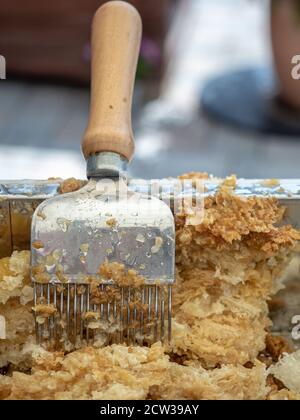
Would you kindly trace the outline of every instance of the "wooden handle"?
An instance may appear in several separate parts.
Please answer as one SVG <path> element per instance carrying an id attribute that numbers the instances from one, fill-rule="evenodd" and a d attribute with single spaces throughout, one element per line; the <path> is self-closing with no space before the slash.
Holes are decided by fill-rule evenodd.
<path id="1" fill-rule="evenodd" d="M 130 160 L 134 151 L 134 144 L 131 120 L 131 112 L 133 91 L 142 33 L 142 24 L 140 15 L 135 8 L 126 2 L 120 1 L 110 1 L 99 8 L 94 17 L 92 29 L 92 67 L 91 100 L 89 123 L 82 141 L 82 149 L 86 159 L 93 154 L 101 152 L 115 152 Z"/>

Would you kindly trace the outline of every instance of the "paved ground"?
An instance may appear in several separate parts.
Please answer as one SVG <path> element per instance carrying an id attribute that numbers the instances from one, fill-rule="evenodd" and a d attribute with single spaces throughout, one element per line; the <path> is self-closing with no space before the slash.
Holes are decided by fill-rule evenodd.
<path id="1" fill-rule="evenodd" d="M 198 103 L 202 88 L 207 78 L 231 69 L 267 64 L 271 61 L 269 43 L 267 6 L 258 1 L 240 0 L 184 0 L 169 37 L 166 54 L 171 58 L 162 88 L 160 99 L 137 112 L 135 120 L 137 149 L 135 161 L 132 166 L 132 174 L 139 177 L 154 178 L 178 174 L 191 170 L 203 170 L 222 176 L 233 173 L 246 177 L 299 177 L 300 138 L 292 141 L 288 138 L 278 137 L 269 137 L 238 131 L 208 120 L 199 110 Z M 81 177 L 85 174 L 84 163 L 79 150 L 79 144 L 87 119 L 89 95 L 87 90 L 80 88 L 13 82 L 9 80 L 0 81 L 0 178 L 44 178 L 53 175 L 67 177 L 71 175 Z"/>

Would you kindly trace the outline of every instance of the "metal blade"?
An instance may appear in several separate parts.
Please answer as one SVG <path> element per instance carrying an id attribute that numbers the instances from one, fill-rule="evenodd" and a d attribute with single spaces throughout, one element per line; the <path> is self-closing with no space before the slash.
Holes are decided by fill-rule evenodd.
<path id="1" fill-rule="evenodd" d="M 64 275 L 67 281 L 83 283 L 91 275 L 100 280 L 99 267 L 106 259 L 110 262 L 118 262 L 123 263 L 126 269 L 133 269 L 146 280 L 147 285 L 158 281 L 169 284 L 174 282 L 175 250 L 175 234 L 174 219 L 170 208 L 164 203 L 156 198 L 129 191 L 126 184 L 121 182 L 112 180 L 109 186 L 102 181 L 91 180 L 84 188 L 77 192 L 63 195 L 43 202 L 38 208 L 33 218 L 32 231 L 32 267 L 44 266 L 50 282 L 59 282 L 58 271 Z M 33 274 L 33 280 L 38 281 L 37 277 Z"/>

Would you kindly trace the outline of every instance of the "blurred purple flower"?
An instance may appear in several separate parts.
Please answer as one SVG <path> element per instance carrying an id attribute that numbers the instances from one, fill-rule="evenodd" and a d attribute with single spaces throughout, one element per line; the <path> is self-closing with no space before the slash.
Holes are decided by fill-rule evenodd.
<path id="1" fill-rule="evenodd" d="M 82 51 L 82 57 L 84 61 L 90 61 L 91 59 L 91 48 L 90 44 L 85 44 Z"/>
<path id="2" fill-rule="evenodd" d="M 161 59 L 161 53 L 160 49 L 156 43 L 156 42 L 146 37 L 143 37 L 141 47 L 141 56 L 144 60 L 153 65 L 158 65 Z"/>

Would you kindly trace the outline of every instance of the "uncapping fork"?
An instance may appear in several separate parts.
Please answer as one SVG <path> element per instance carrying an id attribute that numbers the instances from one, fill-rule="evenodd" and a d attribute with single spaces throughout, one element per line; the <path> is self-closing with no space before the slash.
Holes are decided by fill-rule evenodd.
<path id="1" fill-rule="evenodd" d="M 34 290 L 37 338 L 39 342 L 57 343 L 64 341 L 80 347 L 82 343 L 97 340 L 107 344 L 111 342 L 150 344 L 158 340 L 171 339 L 171 287 L 174 281 L 175 259 L 175 230 L 173 214 L 168 206 L 157 198 L 130 191 L 127 187 L 126 174 L 127 166 L 132 157 L 134 148 L 131 124 L 131 109 L 134 81 L 141 39 L 142 26 L 140 16 L 134 7 L 125 2 L 114 1 L 106 3 L 98 10 L 94 18 L 92 33 L 92 78 L 90 118 L 82 143 L 83 152 L 87 162 L 87 175 L 90 181 L 79 191 L 47 200 L 39 206 L 33 216 L 31 242 L 31 274 Z M 121 264 L 124 269 L 123 283 L 103 274 L 103 267 L 110 267 L 110 263 Z M 124 283 L 127 272 L 128 278 L 138 278 L 137 283 Z M 119 271 L 123 269 L 117 264 Z"/>

